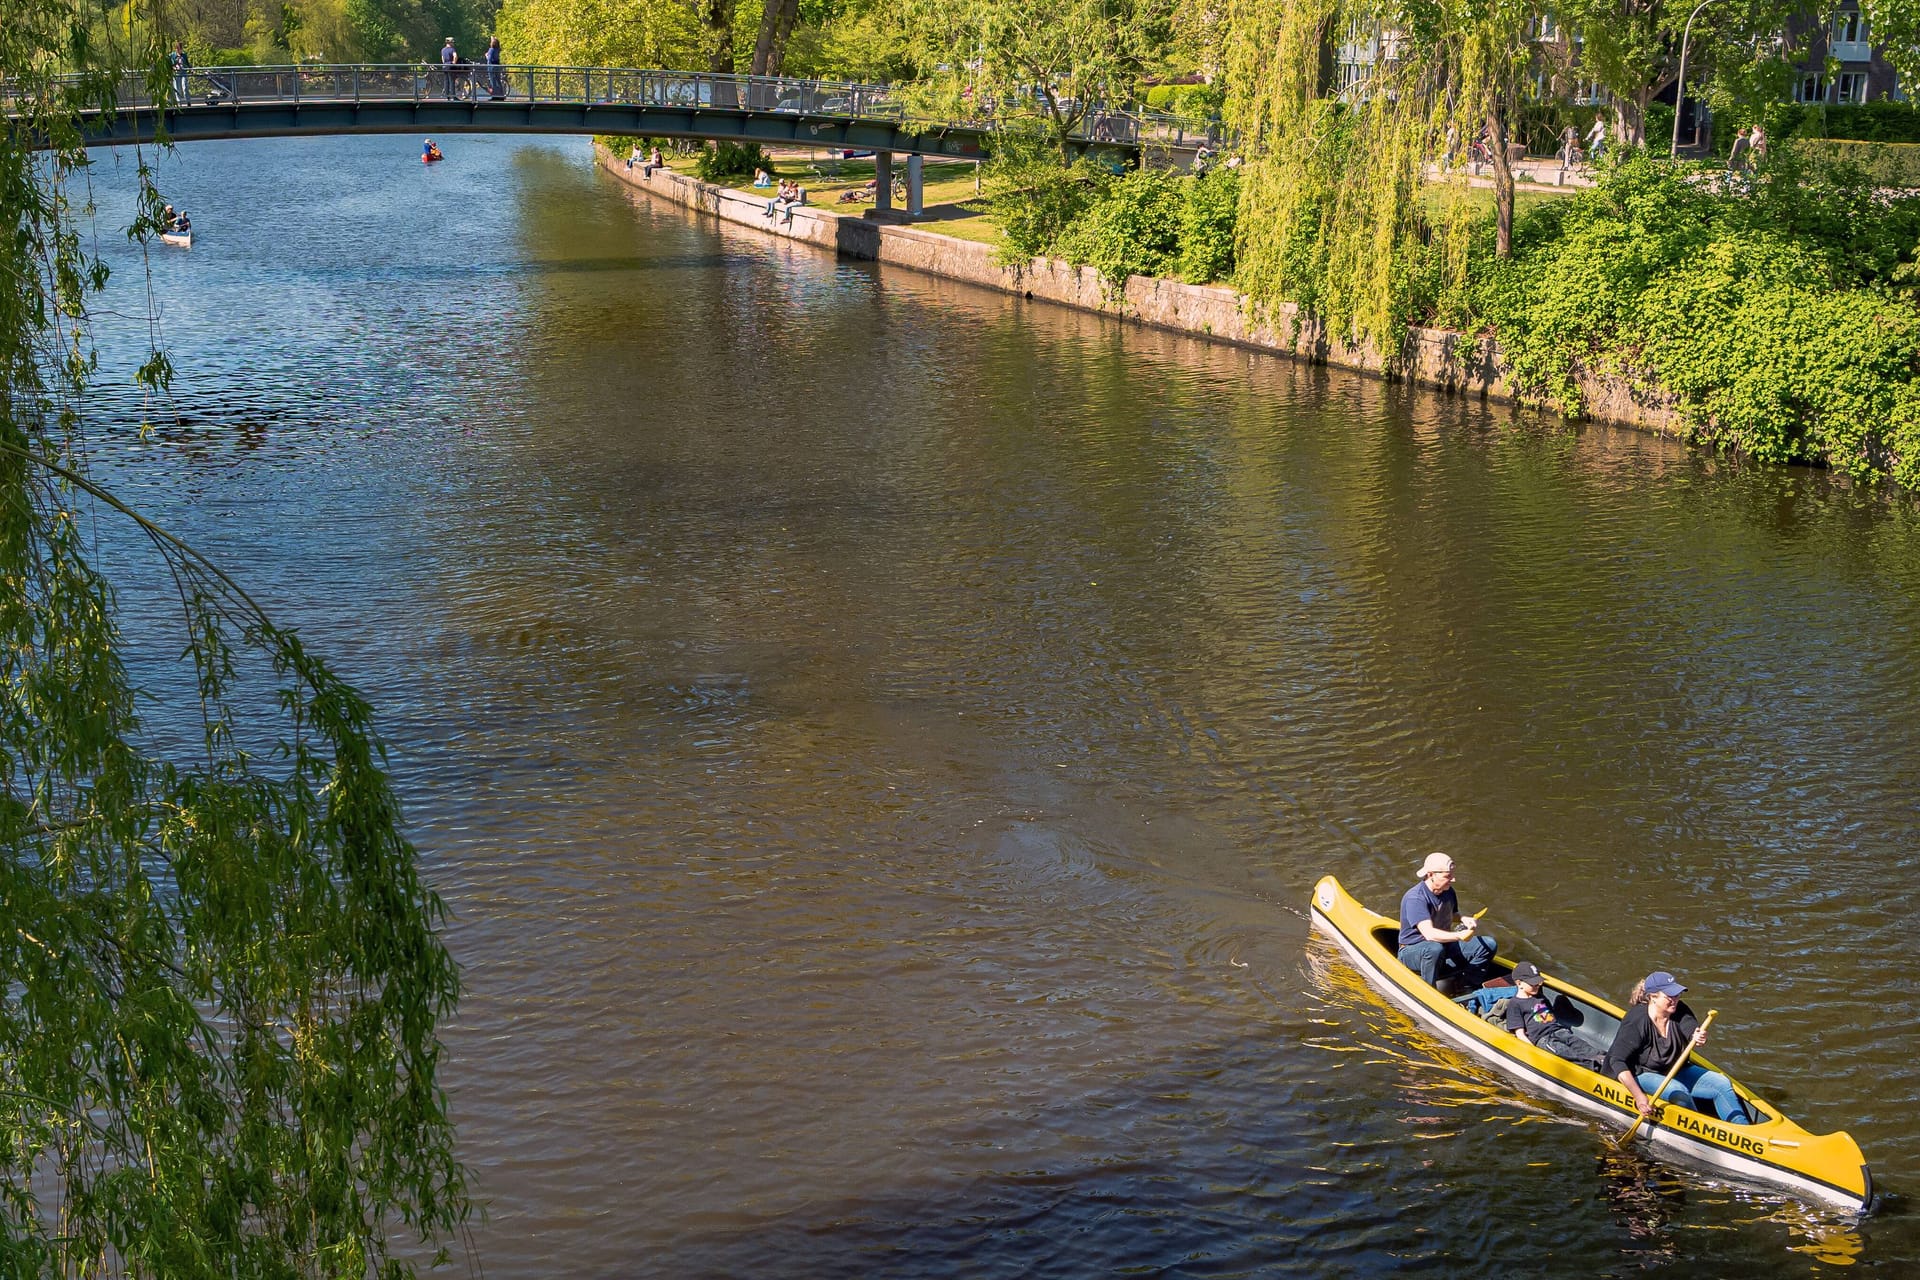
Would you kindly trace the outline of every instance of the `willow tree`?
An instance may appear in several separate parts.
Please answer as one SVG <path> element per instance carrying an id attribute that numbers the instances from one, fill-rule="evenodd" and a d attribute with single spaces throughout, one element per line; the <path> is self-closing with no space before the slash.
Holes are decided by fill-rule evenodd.
<path id="1" fill-rule="evenodd" d="M 1527 0 L 1385 0 L 1239 0 L 1232 14 L 1227 109 L 1244 151 L 1235 281 L 1259 304 L 1294 302 L 1323 326 L 1329 339 L 1370 343 L 1391 364 L 1416 306 L 1415 281 L 1439 271 L 1444 290 L 1463 281 L 1475 210 L 1458 181 L 1459 166 L 1483 128 L 1491 134 L 1501 251 L 1509 245 L 1514 191 L 1503 143 L 1533 55 L 1529 36 L 1538 10 Z M 1335 85 L 1336 50 L 1361 74 Z"/>
<path id="2" fill-rule="evenodd" d="M 100 43 L 105 23 L 61 0 L 3 0 L 0 57 L 8 78 L 0 146 L 0 377 L 0 990 L 0 1270 L 10 1276 L 399 1277 L 456 1238 L 470 1206 L 436 1072 L 442 1053 L 436 1027 L 456 1001 L 457 973 L 437 934 L 443 906 L 421 881 L 364 701 L 213 565 L 123 505 L 91 478 L 85 442 L 130 424 L 90 420 L 89 300 L 107 283 L 107 267 L 90 253 L 82 113 L 111 110 L 122 60 L 148 66 L 147 90 L 163 95 L 169 80 L 154 46 L 131 51 Z M 147 677 L 190 693 L 169 703 L 135 685 L 115 591 L 94 554 L 108 521 L 143 534 L 180 624 L 181 673 Z M 159 204 L 144 167 L 135 238 L 155 233 Z M 139 376 L 164 391 L 169 366 L 155 354 Z M 155 705 L 183 718 L 149 723 Z"/>

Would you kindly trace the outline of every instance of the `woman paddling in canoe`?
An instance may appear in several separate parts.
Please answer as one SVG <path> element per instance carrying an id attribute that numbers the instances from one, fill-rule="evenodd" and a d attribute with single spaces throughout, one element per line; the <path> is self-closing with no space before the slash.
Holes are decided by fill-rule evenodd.
<path id="1" fill-rule="evenodd" d="M 1683 1054 L 1705 1043 L 1706 1036 L 1692 1010 L 1678 997 L 1687 989 L 1668 972 L 1658 970 L 1636 985 L 1629 999 L 1629 1008 L 1619 1027 L 1606 1058 L 1605 1071 L 1619 1080 L 1629 1091 L 1641 1116 L 1652 1116 L 1655 1103 L 1646 1091 L 1657 1088 Z M 1726 1075 L 1690 1063 L 1680 1069 L 1660 1095 L 1660 1100 L 1675 1102 L 1699 1112 L 1709 1111 L 1730 1124 L 1746 1125 L 1753 1122 Z"/>

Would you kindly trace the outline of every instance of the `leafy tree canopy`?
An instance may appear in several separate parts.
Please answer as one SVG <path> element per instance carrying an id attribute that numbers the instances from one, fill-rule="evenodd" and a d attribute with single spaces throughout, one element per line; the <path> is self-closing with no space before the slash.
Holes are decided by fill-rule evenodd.
<path id="1" fill-rule="evenodd" d="M 14 233 L 0 240 L 0 881 L 0 1269 L 10 1276 L 261 1277 L 407 1277 L 417 1250 L 451 1241 L 471 1210 L 437 1073 L 442 1051 L 436 1027 L 455 1005 L 459 977 L 437 934 L 444 908 L 420 879 L 366 703 L 214 566 L 136 515 L 88 478 L 87 435 L 122 425 L 89 421 L 89 301 L 107 283 L 107 267 L 89 251 L 81 110 L 111 107 L 120 66 L 143 65 L 156 96 L 169 84 L 158 38 L 129 49 L 62 0 L 5 0 L 0 45 L 18 116 L 0 128 L 0 214 Z M 125 661 L 114 587 L 92 558 L 99 523 L 124 520 L 145 534 L 174 597 L 196 719 L 150 724 Z M 136 239 L 158 232 L 161 203 L 144 164 Z M 139 376 L 164 395 L 171 370 L 156 353 Z"/>

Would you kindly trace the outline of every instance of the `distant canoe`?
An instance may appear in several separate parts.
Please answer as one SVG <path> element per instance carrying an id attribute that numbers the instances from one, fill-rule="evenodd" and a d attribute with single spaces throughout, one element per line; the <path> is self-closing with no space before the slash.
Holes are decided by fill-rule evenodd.
<path id="1" fill-rule="evenodd" d="M 172 231 L 162 232 L 160 238 L 166 244 L 184 248 L 190 248 L 192 243 L 192 231 Z"/>
<path id="2" fill-rule="evenodd" d="M 1330 875 L 1313 890 L 1312 925 L 1331 938 L 1372 985 L 1431 1032 L 1485 1064 L 1507 1073 L 1526 1087 L 1625 1127 L 1638 1117 L 1628 1091 L 1617 1082 L 1526 1042 L 1474 1015 L 1426 983 L 1397 959 L 1399 919 L 1378 915 L 1360 904 Z M 1736 1091 L 1759 1120 L 1750 1126 L 1736 1126 L 1678 1105 L 1665 1105 L 1654 1120 L 1637 1126 L 1637 1141 L 1744 1179 L 1857 1212 L 1866 1211 L 1874 1198 L 1871 1175 L 1854 1140 L 1844 1132 L 1812 1134 L 1785 1117 L 1775 1105 L 1735 1082 Z M 1558 1020 L 1597 1051 L 1607 1048 L 1624 1011 L 1573 985 L 1548 978 L 1544 988 Z M 1496 957 L 1495 965 L 1510 973 L 1512 962 Z M 1714 1065 L 1696 1053 L 1692 1060 L 1711 1070 Z"/>
<path id="3" fill-rule="evenodd" d="M 428 164 L 438 162 L 444 159 L 443 153 L 424 153 L 421 158 L 423 164 Z"/>

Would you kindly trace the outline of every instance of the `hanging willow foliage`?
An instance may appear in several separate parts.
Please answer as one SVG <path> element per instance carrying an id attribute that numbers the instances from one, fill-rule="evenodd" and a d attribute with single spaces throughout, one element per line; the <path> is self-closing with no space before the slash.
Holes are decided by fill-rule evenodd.
<path id="1" fill-rule="evenodd" d="M 0 213 L 11 233 L 0 240 L 0 976 L 0 1276 L 400 1278 L 414 1273 L 410 1252 L 448 1242 L 470 1213 L 438 1071 L 438 1026 L 458 996 L 458 973 L 437 934 L 444 910 L 418 874 L 365 702 L 213 565 L 124 506 L 88 475 L 87 433 L 127 425 L 90 422 L 89 300 L 107 283 L 106 265 L 87 251 L 85 113 L 112 112 L 120 65 L 148 66 L 147 92 L 164 96 L 170 82 L 156 42 L 122 48 L 130 29 L 58 0 L 0 0 Z M 125 663 L 114 588 L 93 558 L 101 524 L 124 519 L 148 538 L 159 578 L 175 595 L 185 679 L 199 708 L 158 724 Z M 160 204 L 144 164 L 136 239 L 157 233 Z M 163 392 L 169 367 L 156 353 L 139 376 Z"/>
<path id="2" fill-rule="evenodd" d="M 1391 361 L 1401 351 L 1406 325 L 1465 285 L 1470 237 L 1483 219 L 1459 176 L 1470 147 L 1486 128 L 1504 226 L 1511 227 L 1512 178 L 1505 165 L 1506 126 L 1523 84 L 1535 7 L 1506 0 L 1444 0 L 1438 4 L 1379 3 L 1375 0 L 1236 0 L 1228 49 L 1228 119 L 1240 135 L 1245 171 L 1240 204 L 1237 282 L 1257 305 L 1295 302 L 1335 340 L 1370 343 Z M 1331 83 L 1336 46 L 1368 41 L 1378 53 L 1367 76 L 1336 94 Z"/>

